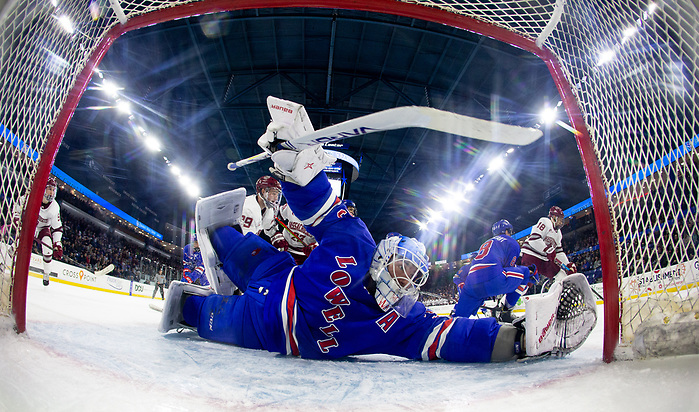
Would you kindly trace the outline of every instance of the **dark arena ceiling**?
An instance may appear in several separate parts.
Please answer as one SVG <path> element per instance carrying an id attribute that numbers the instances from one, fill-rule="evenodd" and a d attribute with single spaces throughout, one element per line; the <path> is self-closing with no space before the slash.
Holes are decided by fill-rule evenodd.
<path id="1" fill-rule="evenodd" d="M 261 152 L 256 143 L 270 119 L 265 100 L 270 95 L 304 104 L 316 129 L 393 107 L 410 105 L 427 106 L 514 125 L 539 128 L 539 113 L 545 106 L 554 106 L 561 100 L 546 65 L 534 55 L 496 40 L 439 24 L 382 14 L 331 9 L 292 8 L 236 11 L 172 21 L 129 32 L 116 40 L 103 59 L 69 125 L 55 165 L 112 204 L 164 235 L 164 240 L 180 245 L 185 241 L 174 234 L 181 228 L 190 229 L 196 199 L 187 194 L 167 164 L 176 165 L 200 187 L 200 197 L 243 186 L 252 194 L 257 178 L 268 173 L 269 160 L 230 173 L 226 164 Z M 454 259 L 477 248 L 496 219 L 507 218 L 518 232 L 530 226 L 554 203 L 565 209 L 590 197 L 573 134 L 555 126 L 541 126 L 545 136 L 529 146 L 517 147 L 490 143 L 422 129 L 404 129 L 347 139 L 341 151 L 359 162 L 359 177 L 349 186 L 349 196 L 377 241 L 391 231 L 423 239 L 434 259 Z M 487 171 L 491 158 L 510 150 L 501 171 Z M 425 222 L 430 212 L 443 210 L 443 220 L 434 220 L 422 231 L 415 222 Z M 154 153 L 144 147 L 145 136 L 158 137 L 162 150 Z M 120 86 L 118 97 L 108 96 L 102 86 L 106 79 Z M 116 99 L 130 102 L 131 117 L 114 109 Z M 466 194 L 464 186 L 477 180 L 476 189 Z M 564 112 L 558 118 L 567 121 Z"/>

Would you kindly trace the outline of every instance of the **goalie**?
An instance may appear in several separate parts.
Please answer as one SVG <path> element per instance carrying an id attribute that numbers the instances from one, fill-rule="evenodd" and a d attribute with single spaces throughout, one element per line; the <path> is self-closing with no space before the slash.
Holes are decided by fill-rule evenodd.
<path id="1" fill-rule="evenodd" d="M 562 300 L 560 290 L 546 296 L 546 302 L 532 300 L 527 309 L 550 321 L 548 327 L 541 328 L 533 318 L 532 324 L 499 324 L 495 320 L 437 316 L 417 300 L 419 288 L 427 281 L 429 260 L 421 243 L 407 236 L 391 235 L 376 244 L 362 221 L 352 217 L 334 194 L 322 168 L 333 161 L 319 146 L 299 152 L 284 150 L 273 153 L 274 167 L 270 170 L 282 180 L 283 193 L 290 207 L 319 243 L 303 265 L 297 267 L 289 254 L 278 250 L 255 234 L 243 235 L 232 227 L 238 222 L 245 196 L 243 188 L 199 200 L 196 207 L 197 232 L 213 290 L 173 281 L 169 289 L 159 329 L 163 332 L 184 327 L 194 329 L 203 338 L 250 348 L 314 359 L 336 359 L 351 355 L 381 353 L 419 360 L 444 360 L 460 362 L 493 362 L 554 353 L 568 353 L 583 343 L 597 321 L 588 286 L 573 279 L 568 295 L 575 300 Z M 283 130 L 277 129 L 273 136 L 263 135 L 259 143 L 266 150 L 273 138 L 279 138 Z M 242 294 L 219 294 L 237 288 L 243 290 Z"/>

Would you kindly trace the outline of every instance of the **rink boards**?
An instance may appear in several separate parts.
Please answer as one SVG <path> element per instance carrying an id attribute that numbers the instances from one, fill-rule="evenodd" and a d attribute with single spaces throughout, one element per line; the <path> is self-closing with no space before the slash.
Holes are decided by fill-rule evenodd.
<path id="1" fill-rule="evenodd" d="M 97 275 L 93 272 L 55 260 L 51 264 L 52 271 L 50 279 L 50 282 L 56 282 L 104 292 L 147 298 L 151 298 L 156 286 L 107 275 Z M 41 278 L 42 276 L 43 260 L 41 255 L 32 253 L 31 257 L 29 275 Z M 156 299 L 161 299 L 159 291 L 156 295 Z"/>

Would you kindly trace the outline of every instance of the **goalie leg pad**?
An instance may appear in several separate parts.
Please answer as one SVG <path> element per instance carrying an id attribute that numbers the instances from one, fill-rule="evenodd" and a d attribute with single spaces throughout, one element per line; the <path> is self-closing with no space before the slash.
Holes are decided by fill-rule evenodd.
<path id="1" fill-rule="evenodd" d="M 548 293 L 541 295 L 525 296 L 526 356 L 536 356 L 548 353 L 556 355 L 564 355 L 573 351 L 582 345 L 596 325 L 596 302 L 586 278 L 581 274 L 575 274 L 567 277 L 561 282 L 554 283 Z"/>
<path id="2" fill-rule="evenodd" d="M 183 308 L 187 296 L 209 296 L 214 292 L 209 288 L 183 282 L 173 281 L 169 286 L 162 312 L 161 320 L 157 330 L 164 334 L 170 330 L 185 327 L 191 327 L 184 323 Z"/>
<path id="3" fill-rule="evenodd" d="M 220 227 L 237 225 L 241 216 L 246 195 L 246 188 L 240 188 L 201 199 L 197 203 L 195 208 L 197 237 L 205 269 L 205 273 L 211 287 L 215 293 L 225 295 L 232 295 L 237 288 L 224 272 L 220 261 L 212 245 L 210 237 L 214 230 Z"/>

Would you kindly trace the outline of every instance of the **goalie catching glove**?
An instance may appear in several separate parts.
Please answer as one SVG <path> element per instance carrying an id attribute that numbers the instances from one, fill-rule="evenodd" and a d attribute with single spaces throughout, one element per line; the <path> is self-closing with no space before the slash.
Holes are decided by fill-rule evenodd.
<path id="1" fill-rule="evenodd" d="M 586 278 L 581 274 L 574 274 L 567 277 L 561 282 L 554 283 L 549 292 L 544 294 L 538 295 L 525 296 L 526 355 L 531 357 L 549 353 L 558 356 L 562 356 L 573 351 L 582 345 L 596 325 L 596 302 Z"/>
<path id="2" fill-rule="evenodd" d="M 269 169 L 279 180 L 296 184 L 300 186 L 305 186 L 326 167 L 331 165 L 337 160 L 325 152 L 321 146 L 313 146 L 299 152 L 288 150 L 283 150 L 275 152 L 272 156 L 275 166 Z"/>

